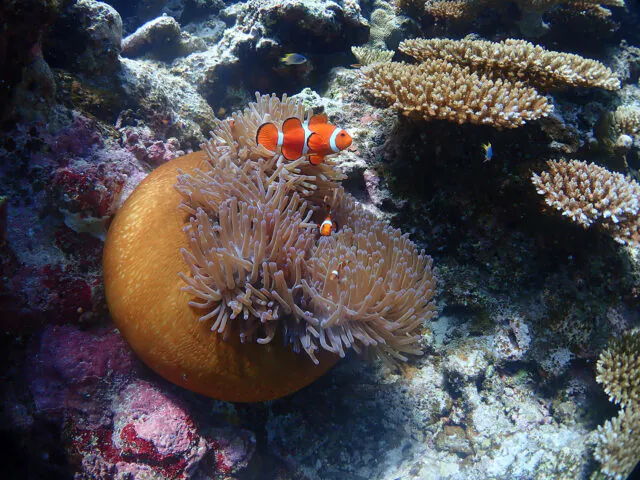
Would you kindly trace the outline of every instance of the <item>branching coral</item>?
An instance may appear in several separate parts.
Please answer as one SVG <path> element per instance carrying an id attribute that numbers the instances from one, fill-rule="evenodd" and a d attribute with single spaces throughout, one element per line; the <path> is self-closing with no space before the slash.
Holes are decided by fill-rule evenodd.
<path id="1" fill-rule="evenodd" d="M 610 90 L 620 89 L 620 81 L 612 71 L 599 62 L 572 54 L 550 51 L 523 40 L 509 39 L 499 42 L 464 39 L 460 40 L 442 39 L 412 39 L 403 41 L 400 46 L 400 50 L 422 62 L 437 59 L 444 59 L 450 62 L 471 67 L 475 69 L 490 71 L 514 79 L 521 79 L 537 87 L 547 89 L 567 86 L 580 87 L 600 87 Z"/>
<path id="2" fill-rule="evenodd" d="M 624 134 L 632 136 L 640 136 L 640 108 L 636 106 L 624 105 L 617 108 L 613 116 L 614 125 L 618 134 Z"/>
<path id="3" fill-rule="evenodd" d="M 595 458 L 601 463 L 601 471 L 610 478 L 621 480 L 627 479 L 640 459 L 640 422 L 640 416 L 637 405 L 636 409 L 628 408 L 620 411 L 617 417 L 606 421 L 604 425 L 598 427 L 597 444 L 594 453 Z"/>
<path id="4" fill-rule="evenodd" d="M 631 332 L 624 335 L 600 355 L 597 365 L 597 375 L 596 380 L 601 383 L 612 401 L 620 404 L 622 408 L 617 417 L 606 421 L 604 425 L 598 427 L 595 451 L 594 455 L 602 465 L 601 469 L 608 477 L 622 480 L 627 478 L 640 459 L 640 396 L 640 334 L 636 332 Z"/>
<path id="5" fill-rule="evenodd" d="M 435 279 L 430 259 L 397 230 L 382 223 L 361 207 L 338 186 L 341 176 L 330 162 L 315 171 L 301 161 L 287 162 L 281 155 L 265 156 L 255 144 L 255 130 L 262 121 L 282 122 L 284 116 L 302 116 L 302 107 L 290 100 L 258 95 L 258 101 L 218 126 L 204 152 L 173 159 L 152 172 L 131 195 L 114 220 L 106 241 L 103 265 L 108 306 L 120 331 L 148 365 L 172 382 L 216 398 L 237 401 L 255 401 L 276 398 L 296 391 L 320 376 L 351 348 L 380 355 L 384 359 L 406 359 L 405 354 L 419 354 L 422 323 L 434 314 Z M 320 235 L 316 224 L 327 215 L 327 206 L 342 228 L 326 237 Z"/>
<path id="6" fill-rule="evenodd" d="M 435 1 L 431 0 L 423 3 L 424 14 L 425 13 L 430 15 L 437 19 L 458 20 L 470 20 L 482 5 L 482 2 L 476 2 L 476 4 L 463 0 L 449 0 Z"/>
<path id="7" fill-rule="evenodd" d="M 533 89 L 518 81 L 496 78 L 491 75 L 472 72 L 469 68 L 454 64 L 442 59 L 437 59 L 417 66 L 401 63 L 376 64 L 362 70 L 363 80 L 362 86 L 368 93 L 407 115 L 421 117 L 425 119 L 440 119 L 463 123 L 487 124 L 503 128 L 515 128 L 529 121 L 548 115 L 552 109 L 546 98 L 540 95 Z"/>
<path id="8" fill-rule="evenodd" d="M 390 62 L 394 54 L 394 51 L 389 50 L 367 47 L 362 47 L 352 46 L 351 49 L 359 64 L 364 66 L 376 63 L 385 63 Z"/>
<path id="9" fill-rule="evenodd" d="M 640 334 L 627 333 L 601 353 L 597 363 L 597 373 L 596 380 L 602 384 L 611 401 L 624 407 L 635 405 L 640 406 Z"/>
<path id="10" fill-rule="evenodd" d="M 397 2 L 399 11 L 414 17 L 425 13 L 439 19 L 472 21 L 482 9 L 488 9 L 497 10 L 506 9 L 511 2 L 507 0 L 401 0 Z M 524 17 L 531 18 L 532 13 L 539 15 L 552 10 L 561 4 L 575 9 L 587 9 L 604 5 L 618 7 L 625 7 L 624 0 L 515 0 Z"/>
<path id="11" fill-rule="evenodd" d="M 547 164 L 548 170 L 531 176 L 538 193 L 544 196 L 546 204 L 586 228 L 594 225 L 602 229 L 620 243 L 625 244 L 638 242 L 640 233 L 640 184 L 618 173 L 613 173 L 602 167 L 577 160 L 566 161 L 562 160 L 549 160 Z"/>

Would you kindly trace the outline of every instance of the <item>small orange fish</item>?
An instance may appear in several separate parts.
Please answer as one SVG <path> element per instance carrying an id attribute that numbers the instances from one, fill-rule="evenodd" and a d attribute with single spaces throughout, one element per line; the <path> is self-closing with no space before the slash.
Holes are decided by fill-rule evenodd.
<path id="1" fill-rule="evenodd" d="M 327 215 L 327 216 L 323 222 L 318 226 L 321 236 L 330 236 L 333 231 L 337 230 L 338 227 L 336 222 L 332 220 L 330 212 Z"/>
<path id="2" fill-rule="evenodd" d="M 296 160 L 304 156 L 308 157 L 311 164 L 318 165 L 324 160 L 325 156 L 338 153 L 351 145 L 353 139 L 346 131 L 328 123 L 326 115 L 314 115 L 306 122 L 301 122 L 299 118 L 293 117 L 289 118 L 283 122 L 282 132 L 272 123 L 265 123 L 258 128 L 256 135 L 256 143 L 263 146 L 269 151 L 276 152 L 279 147 L 283 156 L 288 160 Z"/>
<path id="3" fill-rule="evenodd" d="M 342 270 L 347 265 L 353 263 L 350 261 L 343 261 L 341 262 L 340 262 L 337 268 L 331 271 L 329 275 L 329 279 L 333 281 L 339 279 L 341 269 Z"/>

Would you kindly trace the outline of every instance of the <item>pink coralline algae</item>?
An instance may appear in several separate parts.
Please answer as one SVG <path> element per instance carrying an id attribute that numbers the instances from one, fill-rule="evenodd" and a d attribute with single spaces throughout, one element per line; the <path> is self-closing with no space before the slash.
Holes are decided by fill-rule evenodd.
<path id="1" fill-rule="evenodd" d="M 220 479 L 247 466 L 255 448 L 254 434 L 235 428 L 214 429 L 205 425 L 199 428 L 194 420 L 193 412 L 206 418 L 207 414 L 198 411 L 198 406 L 208 411 L 210 405 L 205 402 L 190 403 L 180 397 L 183 393 L 172 394 L 161 385 L 142 378 L 147 372 L 115 330 L 104 328 L 85 331 L 73 326 L 50 326 L 45 329 L 39 342 L 33 345 L 34 352 L 28 372 L 35 413 L 60 424 L 63 429 L 63 444 L 77 471 L 77 478 L 140 478 L 175 479 L 190 478 L 196 473 L 204 478 Z"/>
<path id="2" fill-rule="evenodd" d="M 161 140 L 154 139 L 152 131 L 147 127 L 124 127 L 123 132 L 124 144 L 126 149 L 134 154 L 137 160 L 146 162 L 153 166 L 158 166 L 171 160 L 186 153 L 180 149 L 180 142 L 175 138 L 169 138 L 166 142 Z"/>
<path id="3" fill-rule="evenodd" d="M 64 165 L 69 158 L 88 155 L 92 149 L 104 146 L 104 140 L 97 130 L 97 122 L 77 113 L 73 117 L 72 123 L 58 134 L 47 139 L 47 143 L 51 149 L 52 154 L 55 156 L 59 164 Z"/>
<path id="4" fill-rule="evenodd" d="M 71 416 L 82 419 L 83 423 L 101 425 L 107 418 L 108 411 L 100 400 L 106 392 L 113 391 L 135 372 L 139 365 L 133 354 L 122 338 L 111 329 L 101 329 L 90 333 L 73 326 L 47 326 L 40 339 L 37 355 L 33 355 L 33 362 L 30 369 L 30 387 L 37 412 L 44 413 L 51 418 L 63 418 Z"/>
<path id="5" fill-rule="evenodd" d="M 74 165 L 57 169 L 54 174 L 52 186 L 53 191 L 59 193 L 58 206 L 73 213 L 82 212 L 86 215 L 90 215 L 97 218 L 101 218 L 113 214 L 115 201 L 119 196 L 127 180 L 127 176 L 116 167 L 103 164 L 96 165 L 76 163 Z"/>
<path id="6" fill-rule="evenodd" d="M 150 466 L 166 477 L 171 478 L 179 477 L 183 472 L 190 470 L 203 459 L 208 450 L 205 439 L 198 435 L 193 421 L 185 409 L 173 398 L 147 382 L 135 382 L 126 387 L 116 400 L 118 410 L 114 418 L 114 426 L 113 444 L 119 452 L 122 459 Z M 118 470 L 129 471 L 128 465 L 117 465 Z"/>

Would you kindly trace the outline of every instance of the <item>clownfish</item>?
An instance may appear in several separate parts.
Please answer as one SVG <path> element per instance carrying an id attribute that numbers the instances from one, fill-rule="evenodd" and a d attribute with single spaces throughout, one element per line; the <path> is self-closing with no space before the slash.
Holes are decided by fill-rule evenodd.
<path id="1" fill-rule="evenodd" d="M 324 221 L 318 226 L 321 236 L 329 236 L 335 230 L 337 230 L 337 223 L 332 220 L 330 213 L 328 213 Z"/>
<path id="2" fill-rule="evenodd" d="M 489 141 L 489 143 L 485 144 L 482 145 L 484 152 L 485 157 L 483 162 L 487 162 L 491 160 L 493 156 L 493 150 L 492 145 Z"/>
<path id="3" fill-rule="evenodd" d="M 339 279 L 340 275 L 340 271 L 347 265 L 353 263 L 350 261 L 346 260 L 341 262 L 340 262 L 337 268 L 331 271 L 329 275 L 329 279 L 333 281 Z"/>
<path id="4" fill-rule="evenodd" d="M 273 123 L 262 124 L 258 129 L 256 135 L 256 143 L 263 146 L 268 150 L 274 152 L 279 148 L 286 159 L 291 161 L 307 156 L 312 165 L 319 165 L 323 161 L 325 156 L 338 153 L 351 145 L 353 139 L 346 131 L 328 123 L 326 115 L 314 115 L 308 121 L 303 123 L 299 118 L 293 117 L 286 119 L 283 123 L 281 132 Z"/>

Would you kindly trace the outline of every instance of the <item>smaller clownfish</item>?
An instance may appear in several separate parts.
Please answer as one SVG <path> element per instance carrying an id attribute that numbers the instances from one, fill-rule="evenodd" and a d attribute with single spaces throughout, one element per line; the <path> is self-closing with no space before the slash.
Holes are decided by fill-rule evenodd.
<path id="1" fill-rule="evenodd" d="M 324 221 L 318 226 L 321 236 L 330 236 L 333 231 L 337 230 L 337 223 L 332 220 L 331 216 L 330 211 Z"/>
<path id="2" fill-rule="evenodd" d="M 485 144 L 482 145 L 484 152 L 485 157 L 483 163 L 491 160 L 493 156 L 493 150 L 492 145 L 489 141 L 489 143 Z"/>
<path id="3" fill-rule="evenodd" d="M 331 271 L 329 275 L 329 279 L 332 281 L 339 279 L 340 271 L 347 265 L 353 263 L 350 261 L 347 260 L 340 262 L 337 268 Z"/>

